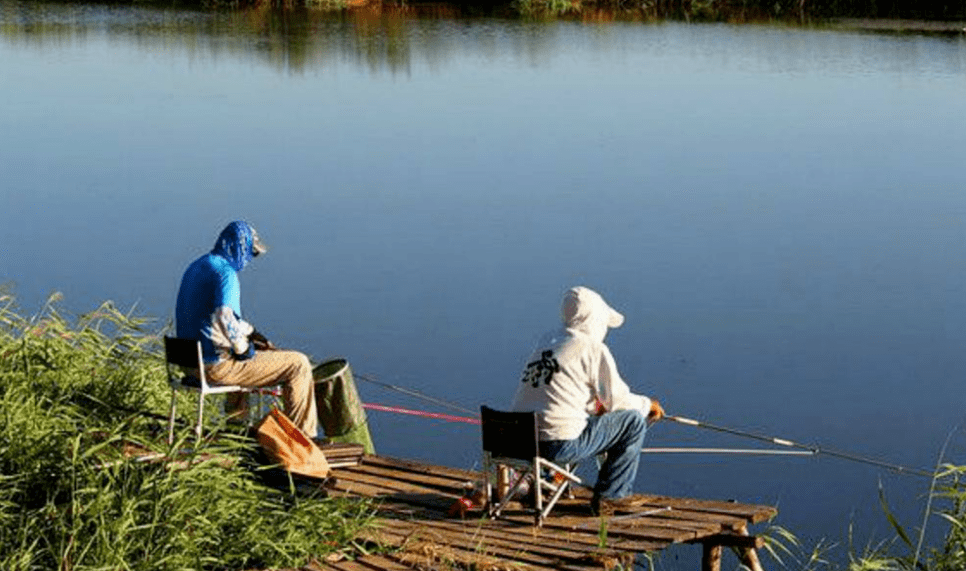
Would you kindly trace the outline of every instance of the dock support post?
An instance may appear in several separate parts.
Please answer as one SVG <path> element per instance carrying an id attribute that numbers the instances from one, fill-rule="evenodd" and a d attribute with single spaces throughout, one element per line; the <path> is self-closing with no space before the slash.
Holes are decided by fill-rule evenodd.
<path id="1" fill-rule="evenodd" d="M 702 571 L 720 571 L 721 567 L 721 562 L 723 547 L 717 543 L 707 542 L 703 544 L 702 565 Z"/>
<path id="2" fill-rule="evenodd" d="M 757 554 L 755 547 L 748 547 L 739 549 L 739 556 L 742 564 L 747 567 L 751 571 L 764 571 Z M 746 526 L 743 526 L 737 530 L 739 535 L 744 536 L 750 536 Z"/>

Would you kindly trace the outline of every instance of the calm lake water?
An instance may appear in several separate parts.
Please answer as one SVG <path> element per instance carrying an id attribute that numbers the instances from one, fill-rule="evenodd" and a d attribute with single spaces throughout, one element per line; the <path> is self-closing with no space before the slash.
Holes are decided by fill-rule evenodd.
<path id="1" fill-rule="evenodd" d="M 236 217 L 251 221 L 273 250 L 242 273 L 245 315 L 278 342 L 321 358 L 344 355 L 357 373 L 429 394 L 470 409 L 508 404 L 533 340 L 557 322 L 560 295 L 571 284 L 595 287 L 628 318 L 608 339 L 624 375 L 634 389 L 661 399 L 669 413 L 918 467 L 931 468 L 950 432 L 949 461 L 966 463 L 963 387 L 966 383 L 966 38 L 959 36 L 882 35 L 778 26 L 536 22 L 359 11 L 334 17 L 311 13 L 161 11 L 141 8 L 79 7 L 0 1 L 0 281 L 11 282 L 25 313 L 35 312 L 52 290 L 65 293 L 64 308 L 81 313 L 108 299 L 166 322 L 184 266 L 209 248 L 223 225 Z M 843 544 L 853 523 L 856 544 L 892 536 L 878 503 L 879 482 L 904 525 L 918 527 L 928 481 L 834 458 L 655 455 L 644 457 L 637 490 L 779 505 L 778 521 L 809 544 L 822 538 Z M 374 412 L 369 417 L 379 452 L 465 467 L 479 466 L 479 438 L 475 426 Z M 757 443 L 662 422 L 649 435 L 650 446 L 753 446 Z M 366 402 L 452 412 L 369 384 L 359 383 Z M 679 563 L 683 547 L 661 561 L 670 570 Z M 945 530 L 933 517 L 930 536 Z"/>

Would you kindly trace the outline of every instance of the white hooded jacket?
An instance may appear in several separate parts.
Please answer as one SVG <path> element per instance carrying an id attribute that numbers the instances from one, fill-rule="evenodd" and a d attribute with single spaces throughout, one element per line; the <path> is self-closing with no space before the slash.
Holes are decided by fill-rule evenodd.
<path id="1" fill-rule="evenodd" d="M 513 402 L 513 411 L 539 411 L 540 440 L 571 440 L 577 438 L 585 428 L 589 415 L 616 410 L 636 409 L 647 415 L 652 404 L 648 397 L 633 394 L 618 372 L 614 358 L 604 342 L 608 329 L 621 326 L 625 318 L 607 304 L 600 295 L 586 287 L 579 286 L 566 291 L 562 306 L 563 328 L 545 335 L 527 363 Z"/>

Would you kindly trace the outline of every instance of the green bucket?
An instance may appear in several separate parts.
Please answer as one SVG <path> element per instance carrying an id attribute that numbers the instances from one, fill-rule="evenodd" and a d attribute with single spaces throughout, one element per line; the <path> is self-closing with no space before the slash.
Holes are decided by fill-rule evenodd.
<path id="1" fill-rule="evenodd" d="M 362 445 L 366 453 L 375 454 L 375 449 L 368 429 L 366 415 L 356 389 L 351 369 L 346 359 L 337 358 L 322 363 L 312 369 L 315 382 L 315 395 L 319 424 L 323 429 L 327 442 L 338 443 L 356 443 Z"/>

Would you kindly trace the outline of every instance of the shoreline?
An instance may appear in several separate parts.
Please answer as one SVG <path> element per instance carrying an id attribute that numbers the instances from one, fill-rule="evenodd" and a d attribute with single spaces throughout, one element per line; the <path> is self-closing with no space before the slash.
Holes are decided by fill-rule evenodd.
<path id="1" fill-rule="evenodd" d="M 959 34 L 966 34 L 966 21 L 937 21 L 917 19 L 877 18 L 829 18 L 828 23 L 831 27 L 839 29 L 881 32 L 910 33 Z"/>

